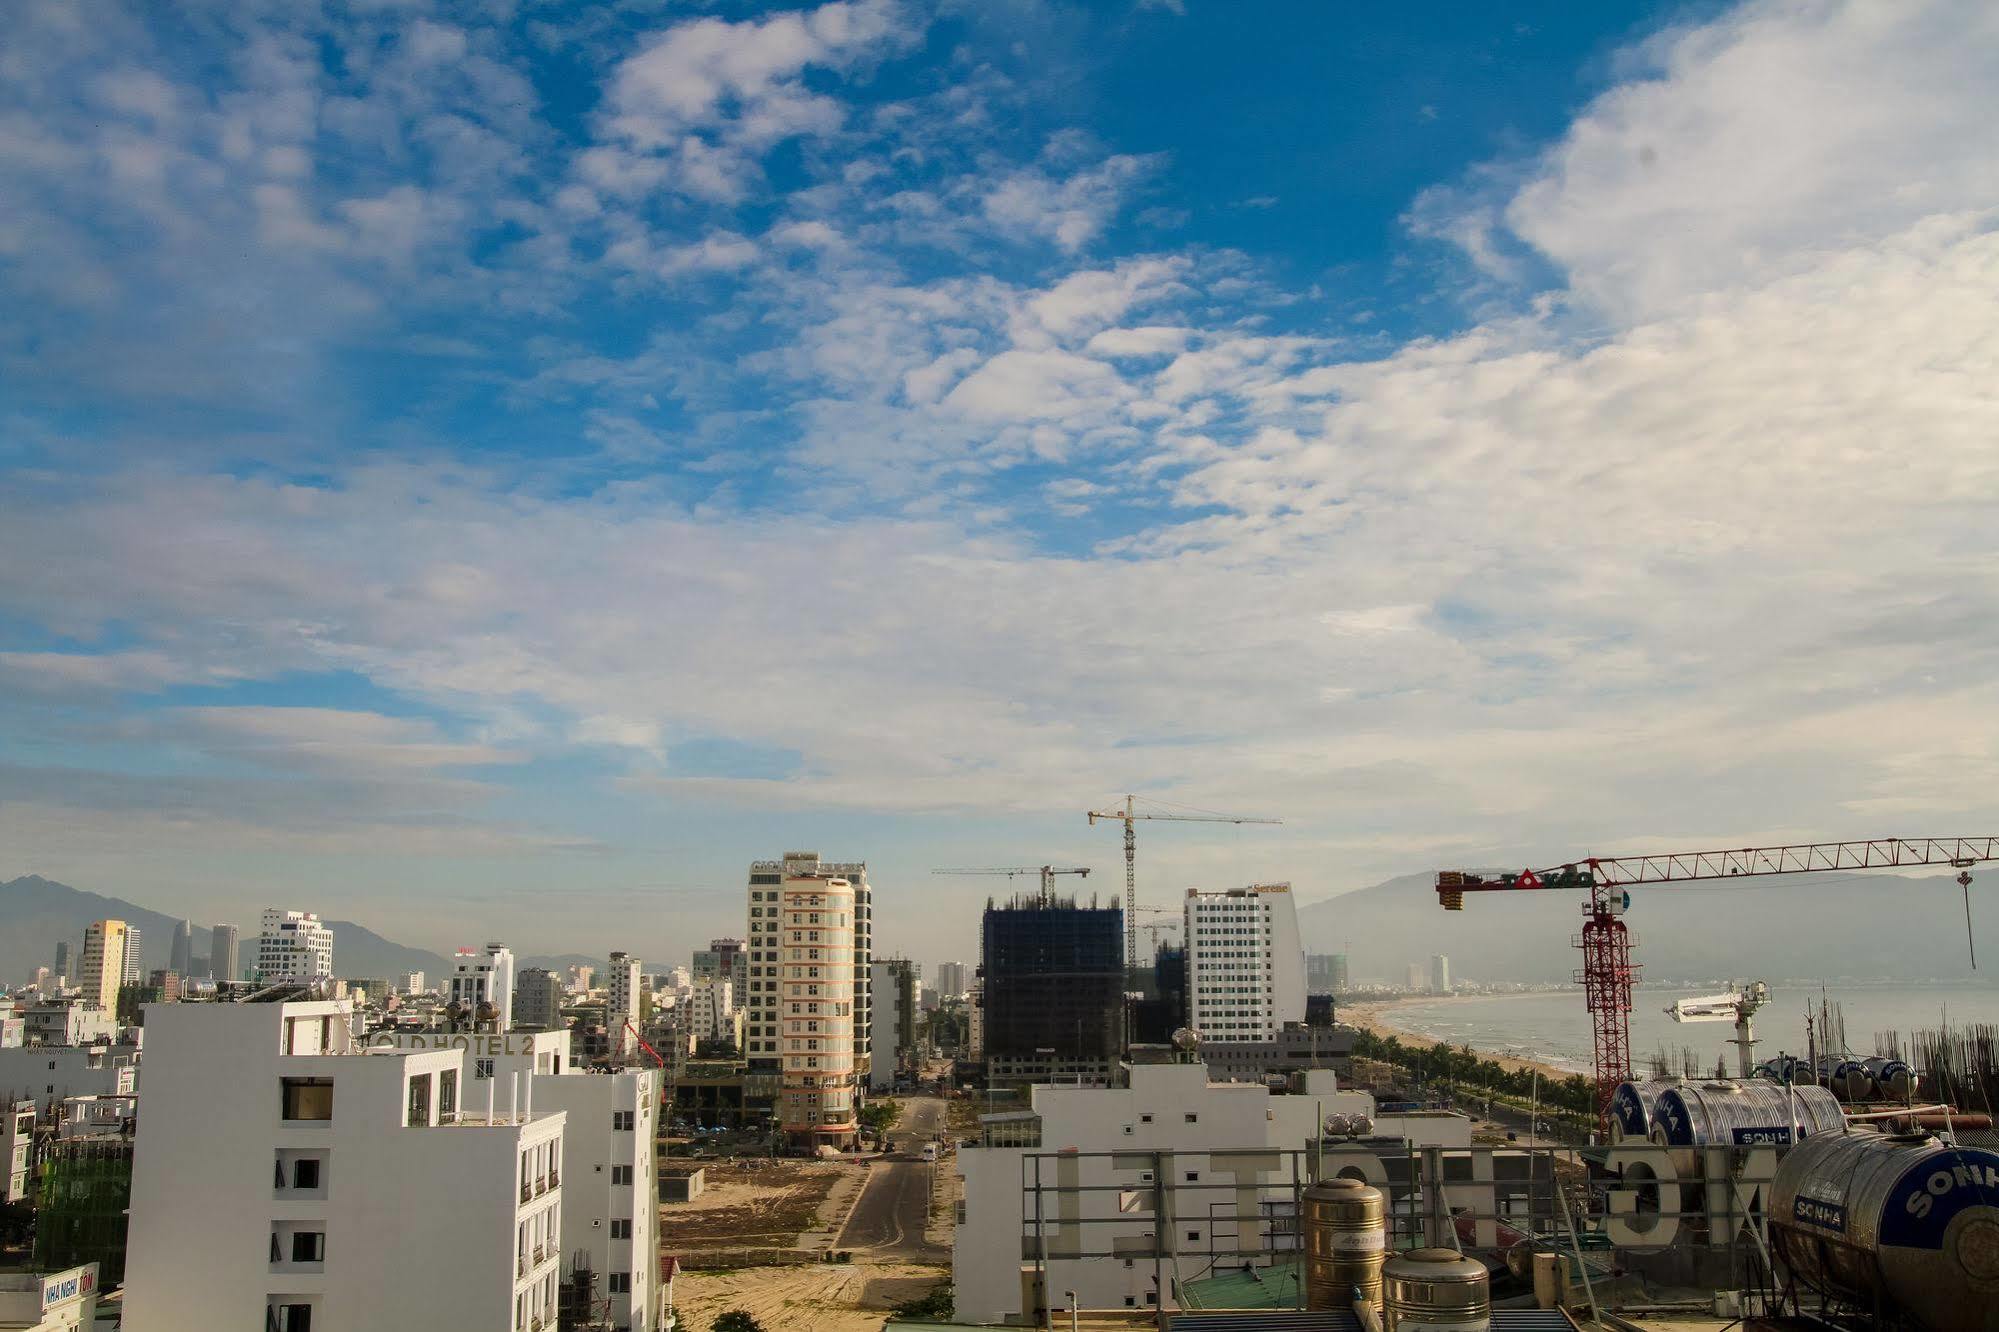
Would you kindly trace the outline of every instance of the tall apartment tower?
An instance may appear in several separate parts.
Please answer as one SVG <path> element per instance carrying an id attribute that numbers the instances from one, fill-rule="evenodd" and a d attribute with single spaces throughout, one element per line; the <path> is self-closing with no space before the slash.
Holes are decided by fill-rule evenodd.
<path id="1" fill-rule="evenodd" d="M 256 964 L 257 977 L 262 983 L 301 982 L 332 976 L 333 933 L 314 913 L 267 907 L 261 915 Z"/>
<path id="2" fill-rule="evenodd" d="M 957 961 L 946 961 L 937 965 L 937 989 L 939 994 L 947 998 L 958 998 L 966 994 L 968 987 L 968 969 L 965 963 Z"/>
<path id="3" fill-rule="evenodd" d="M 70 979 L 74 979 L 75 968 L 72 966 L 71 945 L 66 939 L 56 944 L 54 972 L 56 976 Z"/>
<path id="4" fill-rule="evenodd" d="M 1430 972 L 1430 989 L 1439 994 L 1450 994 L 1452 990 L 1449 959 L 1447 955 L 1438 954 L 1431 957 Z"/>
<path id="5" fill-rule="evenodd" d="M 140 927 L 128 926 L 125 935 L 125 944 L 122 970 L 124 983 L 142 983 L 146 977 L 142 954 Z"/>
<path id="6" fill-rule="evenodd" d="M 187 976 L 192 966 L 192 925 L 189 920 L 181 919 L 175 924 L 172 938 L 168 970 L 178 976 Z"/>
<path id="7" fill-rule="evenodd" d="M 1191 1025 L 1210 1043 L 1229 1044 L 1274 1041 L 1283 1024 L 1304 1022 L 1306 993 L 1304 959 L 1290 885 L 1272 884 L 1214 892 L 1189 890 L 1183 906 Z"/>
<path id="8" fill-rule="evenodd" d="M 621 1056 L 629 1052 L 632 1042 L 631 1030 L 639 1025 L 642 1015 L 639 1004 L 640 993 L 643 985 L 641 959 L 621 951 L 611 953 L 608 960 L 606 1017 L 610 1047 L 614 1056 Z"/>
<path id="9" fill-rule="evenodd" d="M 745 1010 L 744 1054 L 752 1074 L 777 1075 L 783 1070 L 785 1033 L 780 1030 L 784 992 L 779 988 L 788 980 L 801 979 L 783 974 L 789 965 L 779 954 L 787 948 L 780 937 L 785 897 L 795 889 L 809 895 L 817 885 L 831 879 L 843 880 L 853 901 L 844 946 L 851 958 L 847 982 L 853 1080 L 857 1088 L 865 1089 L 872 1050 L 872 894 L 865 862 L 825 862 L 813 851 L 787 852 L 781 860 L 753 862 L 749 874 L 749 947 L 745 978 L 738 986 L 738 1005 Z M 825 996 L 805 995 L 798 1002 L 827 1001 Z"/>
<path id="10" fill-rule="evenodd" d="M 239 979 L 239 940 L 237 927 L 229 924 L 216 924 L 211 927 L 210 971 L 214 979 L 220 982 L 232 982 Z"/>
<path id="11" fill-rule="evenodd" d="M 989 903 L 983 917 L 980 1003 L 982 1022 L 976 1024 L 991 1082 L 1030 1083 L 1073 1077 L 1107 1081 L 1115 1074 L 1124 1046 L 1124 1000 L 1126 977 L 1121 907 L 1079 906 L 1074 898 L 1021 895 L 1002 907 Z"/>
<path id="12" fill-rule="evenodd" d="M 81 969 L 77 978 L 82 988 L 82 1003 L 112 1012 L 116 1010 L 119 990 L 126 976 L 129 935 L 136 934 L 123 920 L 108 919 L 94 922 L 85 929 Z"/>
<path id="13" fill-rule="evenodd" d="M 515 1028 L 526 1031 L 550 1031 L 560 1026 L 563 989 L 561 978 L 547 968 L 530 967 L 521 971 L 515 985 L 512 1018 Z"/>

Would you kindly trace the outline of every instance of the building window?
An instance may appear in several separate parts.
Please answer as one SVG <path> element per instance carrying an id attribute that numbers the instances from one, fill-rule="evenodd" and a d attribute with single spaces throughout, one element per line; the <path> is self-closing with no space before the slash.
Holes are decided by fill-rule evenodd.
<path id="1" fill-rule="evenodd" d="M 494 1075 L 494 1059 L 475 1059 L 475 1080 L 484 1079 L 491 1079 Z"/>
<path id="2" fill-rule="evenodd" d="M 628 1165 L 612 1165 L 610 1183 L 615 1186 L 621 1185 L 628 1186 L 633 1185 L 633 1176 L 634 1166 Z"/>
<path id="3" fill-rule="evenodd" d="M 432 1079 L 428 1074 L 411 1078 L 408 1085 L 407 1126 L 414 1127 L 429 1126 L 429 1114 L 430 1092 Z"/>
<path id="4" fill-rule="evenodd" d="M 1188 1242 L 1199 1242 L 1201 1233 L 1197 1230 L 1190 1230 L 1186 1232 L 1186 1238 Z"/>
<path id="5" fill-rule="evenodd" d="M 315 1190 L 321 1187 L 321 1161 L 317 1158 L 305 1157 L 295 1160 L 293 1167 L 293 1179 L 292 1188 L 300 1190 Z"/>
<path id="6" fill-rule="evenodd" d="M 1153 1115 L 1150 1113 L 1142 1113 L 1140 1116 L 1140 1123 L 1149 1124 L 1153 1122 Z"/>
<path id="7" fill-rule="evenodd" d="M 299 1231 L 292 1234 L 291 1261 L 295 1263 L 319 1263 L 324 1261 L 325 1253 L 325 1232 Z"/>
<path id="8" fill-rule="evenodd" d="M 635 1127 L 635 1111 L 629 1110 L 613 1111 L 613 1120 L 612 1127 L 614 1131 L 632 1131 Z"/>
<path id="9" fill-rule="evenodd" d="M 1191 1183 L 1198 1183 L 1200 1177 L 1198 1171 L 1188 1171 L 1186 1174 L 1186 1182 Z"/>
<path id="10" fill-rule="evenodd" d="M 1193 1124 L 1198 1122 L 1198 1114 L 1190 1112 L 1184 1115 L 1184 1121 L 1188 1124 Z"/>
<path id="11" fill-rule="evenodd" d="M 627 1272 L 614 1272 L 607 1275 L 607 1291 L 611 1294 L 629 1294 L 631 1290 L 631 1274 Z"/>
<path id="12" fill-rule="evenodd" d="M 442 1071 L 439 1075 L 439 1090 L 438 1105 L 440 1122 L 454 1122 L 456 1117 L 457 1087 L 459 1069 L 451 1068 Z"/>
<path id="13" fill-rule="evenodd" d="M 305 1304 L 279 1304 L 271 1307 L 268 1325 L 271 1332 L 311 1332 L 312 1320 L 312 1306 Z"/>
<path id="14" fill-rule="evenodd" d="M 332 1109 L 333 1085 L 331 1079 L 283 1078 L 282 1083 L 282 1119 L 289 1121 L 330 1121 Z"/>
<path id="15" fill-rule="evenodd" d="M 630 1239 L 632 1235 L 632 1220 L 624 1218 L 615 1218 L 610 1221 L 610 1239 Z"/>

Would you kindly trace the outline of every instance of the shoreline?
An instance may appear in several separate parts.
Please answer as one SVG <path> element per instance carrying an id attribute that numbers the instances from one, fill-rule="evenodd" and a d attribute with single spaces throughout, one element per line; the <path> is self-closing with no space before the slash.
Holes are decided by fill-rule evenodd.
<path id="1" fill-rule="evenodd" d="M 1412 996 L 1405 998 L 1370 999 L 1339 1006 L 1336 1020 L 1341 1024 L 1369 1031 L 1384 1037 L 1394 1036 L 1406 1043 L 1417 1042 L 1429 1047 L 1439 1043 L 1440 1038 L 1395 1020 L 1394 1010 L 1410 1004 L 1442 1001 L 1443 996 Z M 1544 1059 L 1534 1059 L 1470 1044 L 1477 1056 L 1510 1071 L 1539 1071 L 1544 1078 L 1559 1082 L 1586 1070 L 1565 1067 Z M 1502 995 L 1450 996 L 1449 1002 L 1460 1003 L 1488 1002 L 1511 997 Z"/>

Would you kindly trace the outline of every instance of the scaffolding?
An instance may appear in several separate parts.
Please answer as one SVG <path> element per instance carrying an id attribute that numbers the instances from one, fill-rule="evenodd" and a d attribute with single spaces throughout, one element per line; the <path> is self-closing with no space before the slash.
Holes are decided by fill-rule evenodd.
<path id="1" fill-rule="evenodd" d="M 33 1251 L 34 1263 L 39 1270 L 53 1271 L 98 1262 L 102 1289 L 122 1285 L 133 1158 L 133 1140 L 121 1138 L 85 1138 L 48 1143 L 41 1161 Z"/>

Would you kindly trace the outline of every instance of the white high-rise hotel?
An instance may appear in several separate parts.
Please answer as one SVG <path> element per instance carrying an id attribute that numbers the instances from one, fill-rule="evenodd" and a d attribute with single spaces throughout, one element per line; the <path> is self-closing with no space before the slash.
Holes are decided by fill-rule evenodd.
<path id="1" fill-rule="evenodd" d="M 258 979 L 265 984 L 287 981 L 303 981 L 332 976 L 333 932 L 313 913 L 267 907 L 262 913 L 255 966 Z"/>
<path id="2" fill-rule="evenodd" d="M 1206 1041 L 1225 1043 L 1273 1041 L 1284 1024 L 1304 1021 L 1306 1002 L 1304 958 L 1290 885 L 1272 884 L 1214 892 L 1188 890 L 1184 906 L 1190 1022 Z"/>
<path id="3" fill-rule="evenodd" d="M 789 852 L 781 861 L 753 863 L 749 878 L 749 956 L 742 1005 L 746 1008 L 745 1051 L 751 1070 L 777 1074 L 777 1119 L 788 1137 L 801 1145 L 849 1146 L 855 1138 L 857 1101 L 866 1087 L 871 1050 L 871 895 L 864 863 L 824 863 L 815 852 Z"/>

